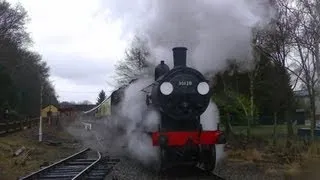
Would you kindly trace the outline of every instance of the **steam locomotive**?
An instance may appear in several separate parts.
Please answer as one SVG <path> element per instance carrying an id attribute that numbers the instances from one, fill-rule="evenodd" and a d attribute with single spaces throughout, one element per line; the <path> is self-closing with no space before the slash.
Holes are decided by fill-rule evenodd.
<path id="1" fill-rule="evenodd" d="M 146 96 L 146 103 L 150 108 L 155 109 L 160 112 L 161 119 L 158 128 L 157 132 L 150 132 L 153 146 L 158 146 L 160 151 L 159 156 L 160 161 L 159 166 L 159 171 L 174 165 L 187 164 L 195 165 L 200 163 L 205 170 L 211 171 L 215 168 L 216 160 L 216 144 L 224 144 L 226 141 L 224 134 L 219 129 L 210 131 L 204 130 L 200 121 L 200 115 L 204 113 L 210 103 L 210 99 L 212 94 L 212 90 L 204 76 L 198 71 L 192 68 L 186 67 L 187 48 L 183 47 L 176 47 L 172 49 L 173 55 L 174 66 L 171 70 L 163 61 L 155 68 L 154 79 L 151 90 Z M 111 112 L 115 113 L 113 109 L 120 102 L 126 87 L 123 87 L 112 93 L 111 98 Z"/>

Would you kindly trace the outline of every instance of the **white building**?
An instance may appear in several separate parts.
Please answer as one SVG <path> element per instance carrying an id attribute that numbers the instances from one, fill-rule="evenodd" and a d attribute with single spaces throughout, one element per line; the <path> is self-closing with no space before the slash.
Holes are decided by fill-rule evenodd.
<path id="1" fill-rule="evenodd" d="M 310 108 L 310 103 L 308 95 L 308 91 L 306 90 L 297 90 L 299 91 L 294 91 L 294 95 L 297 99 L 299 103 L 298 107 L 296 110 L 297 114 L 304 112 L 305 112 L 306 119 L 306 123 L 304 124 L 309 125 L 310 123 L 310 115 L 311 117 Z M 318 97 L 316 97 L 315 105 L 316 107 L 316 118 L 319 124 L 320 116 L 320 98 Z"/>

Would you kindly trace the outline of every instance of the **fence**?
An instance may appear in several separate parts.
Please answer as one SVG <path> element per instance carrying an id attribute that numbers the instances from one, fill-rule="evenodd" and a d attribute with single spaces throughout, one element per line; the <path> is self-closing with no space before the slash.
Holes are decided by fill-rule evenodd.
<path id="1" fill-rule="evenodd" d="M 0 135 L 2 135 L 8 133 L 22 130 L 26 128 L 30 128 L 34 125 L 37 125 L 39 120 L 39 118 L 30 118 L 18 121 L 10 121 L 0 122 Z"/>

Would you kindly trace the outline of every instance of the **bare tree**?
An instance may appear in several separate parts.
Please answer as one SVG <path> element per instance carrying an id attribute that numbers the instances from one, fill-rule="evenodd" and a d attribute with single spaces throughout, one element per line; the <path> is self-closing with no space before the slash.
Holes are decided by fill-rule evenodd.
<path id="1" fill-rule="evenodd" d="M 256 47 L 262 52 L 270 58 L 276 64 L 280 66 L 282 82 L 285 82 L 286 74 L 288 70 L 288 62 L 291 56 L 289 56 L 293 49 L 293 33 L 297 26 L 296 18 L 288 8 L 292 4 L 293 0 L 278 0 L 273 2 L 273 6 L 276 11 L 276 15 L 272 20 L 268 28 L 258 31 L 257 36 L 257 40 Z M 296 86 L 298 81 L 297 77 L 293 79 L 293 80 L 291 89 L 287 90 L 289 94 L 287 96 L 288 99 L 286 103 L 282 104 L 282 108 L 290 109 L 293 102 L 292 96 L 290 94 Z M 288 138 L 292 137 L 293 133 L 292 122 L 287 113 L 286 114 Z M 276 111 L 273 119 L 276 121 Z M 302 74 L 299 71 L 298 75 Z"/>
<path id="2" fill-rule="evenodd" d="M 148 67 L 151 66 L 148 62 L 147 59 L 148 59 L 150 55 L 150 51 L 148 46 L 148 42 L 142 37 L 140 37 L 136 36 L 133 40 L 129 49 L 126 50 L 124 59 L 117 64 L 116 68 L 116 72 L 117 76 L 116 78 L 118 83 L 120 86 L 126 84 L 127 84 L 134 79 L 137 78 L 143 74 L 148 72 Z"/>
<path id="3" fill-rule="evenodd" d="M 259 42 L 257 38 L 258 38 L 256 31 L 255 29 L 253 32 L 252 46 L 253 48 L 253 68 L 248 74 L 248 75 L 250 82 L 250 89 L 249 87 L 250 93 L 250 104 L 248 112 L 247 111 L 246 115 L 248 118 L 249 116 L 247 126 L 247 136 L 250 136 L 251 132 L 251 124 L 253 121 L 254 117 L 254 113 L 255 107 L 254 109 L 255 95 L 254 93 L 255 89 L 255 85 L 254 87 L 256 77 L 260 69 L 260 63 L 259 63 L 261 59 L 261 54 L 259 50 L 259 49 L 256 48 L 258 42 Z"/>
<path id="4" fill-rule="evenodd" d="M 314 131 L 316 123 L 316 98 L 318 94 L 317 91 L 319 76 L 320 73 L 319 68 L 319 59 L 320 27 L 320 2 L 313 0 L 302 0 L 297 2 L 295 8 L 290 9 L 295 16 L 298 23 L 298 27 L 294 30 L 294 47 L 296 54 L 297 58 L 293 58 L 295 67 L 297 71 L 292 71 L 293 74 L 296 75 L 306 88 L 308 92 L 311 114 L 311 135 L 312 141 L 314 138 Z"/>
<path id="5" fill-rule="evenodd" d="M 79 101 L 78 104 L 83 105 L 88 105 L 93 104 L 88 100 L 82 100 L 84 101 Z"/>
<path id="6" fill-rule="evenodd" d="M 319 64 L 320 22 L 320 2 L 315 0 L 280 0 L 275 3 L 278 11 L 278 14 L 271 26 L 272 30 L 268 32 L 264 37 L 264 41 L 262 43 L 261 49 L 273 59 L 281 63 L 283 67 L 283 71 L 288 70 L 295 79 L 293 85 L 294 89 L 299 81 L 308 92 L 311 115 L 311 136 L 313 140 L 316 118 L 316 106 L 315 102 L 317 94 L 318 80 L 320 73 Z M 290 135 L 292 130 L 288 131 Z"/>

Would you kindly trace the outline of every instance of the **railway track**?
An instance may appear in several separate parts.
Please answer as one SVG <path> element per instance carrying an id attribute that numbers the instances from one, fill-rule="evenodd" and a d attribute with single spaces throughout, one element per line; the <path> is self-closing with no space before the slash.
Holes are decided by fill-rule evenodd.
<path id="1" fill-rule="evenodd" d="M 102 157 L 101 152 L 91 150 L 90 148 L 87 148 L 55 163 L 51 165 L 30 174 L 19 179 L 24 180 L 29 180 L 33 179 L 42 180 L 56 179 L 71 180 L 90 179 L 99 180 L 103 180 L 105 176 L 111 172 L 114 165 L 121 161 L 118 159 L 112 159 L 109 157 Z"/>
<path id="2" fill-rule="evenodd" d="M 221 177 L 218 175 L 212 172 L 208 172 L 201 168 L 202 167 L 186 166 L 180 166 L 182 167 L 177 167 L 169 170 L 164 173 L 165 174 L 159 175 L 159 179 L 175 179 L 192 180 L 196 180 L 194 179 L 201 180 L 225 180 L 225 178 Z"/>
<path id="3" fill-rule="evenodd" d="M 211 177 L 212 179 L 219 180 L 224 180 L 226 179 L 218 175 L 211 171 L 212 172 L 206 172 L 203 168 L 199 167 L 195 167 L 198 168 L 201 172 L 202 170 L 203 176 Z"/>

